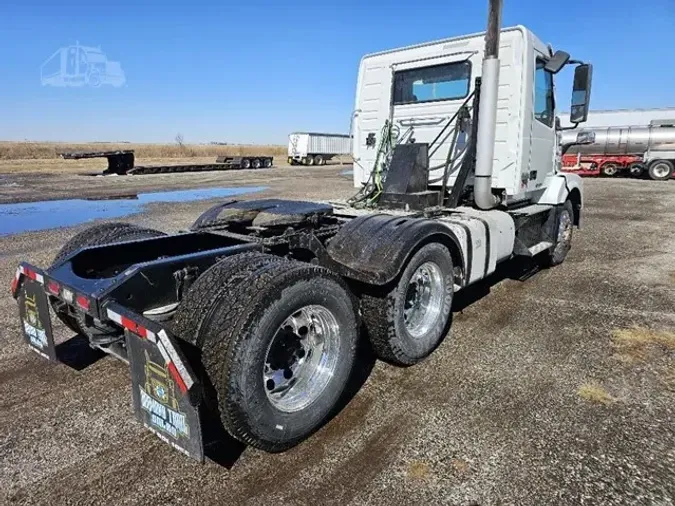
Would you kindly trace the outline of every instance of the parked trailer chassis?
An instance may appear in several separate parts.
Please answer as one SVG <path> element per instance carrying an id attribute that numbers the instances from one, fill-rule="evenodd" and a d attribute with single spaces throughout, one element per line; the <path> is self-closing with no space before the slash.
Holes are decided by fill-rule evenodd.
<path id="1" fill-rule="evenodd" d="M 184 164 L 141 166 L 135 166 L 135 156 L 133 150 L 117 150 L 113 151 L 83 152 L 65 152 L 60 155 L 65 159 L 107 158 L 108 166 L 102 174 L 131 175 L 166 174 L 174 173 L 224 170 L 269 168 L 273 167 L 273 157 L 264 155 L 236 156 L 221 156 L 216 159 L 216 163 L 208 164 Z"/>
<path id="2" fill-rule="evenodd" d="M 653 176 L 649 168 L 655 165 L 665 163 L 670 164 L 671 162 L 662 160 L 658 158 L 649 161 L 645 161 L 645 157 L 637 155 L 597 155 L 576 153 L 578 154 L 566 154 L 562 156 L 562 170 L 584 176 L 596 176 L 613 177 L 621 174 L 625 174 L 634 177 L 647 177 L 663 181 L 664 177 L 659 177 L 659 170 Z M 671 170 L 671 174 L 670 178 L 675 178 L 675 171 Z M 667 173 L 665 178 L 668 180 Z"/>

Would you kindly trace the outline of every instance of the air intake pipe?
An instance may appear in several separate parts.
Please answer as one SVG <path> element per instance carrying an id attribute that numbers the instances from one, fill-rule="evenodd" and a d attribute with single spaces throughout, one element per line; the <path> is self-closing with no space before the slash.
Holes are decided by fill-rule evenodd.
<path id="1" fill-rule="evenodd" d="M 489 11 L 487 32 L 485 38 L 485 52 L 482 67 L 482 82 L 479 106 L 476 161 L 474 187 L 474 200 L 477 207 L 486 210 L 493 208 L 497 205 L 498 200 L 492 193 L 492 182 L 494 149 L 496 129 L 497 100 L 500 68 L 499 53 L 501 19 L 503 0 L 489 0 Z"/>

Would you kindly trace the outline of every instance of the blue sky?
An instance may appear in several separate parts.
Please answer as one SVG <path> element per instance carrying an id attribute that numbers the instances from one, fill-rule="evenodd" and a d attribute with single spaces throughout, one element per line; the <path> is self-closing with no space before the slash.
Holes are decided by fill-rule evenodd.
<path id="1" fill-rule="evenodd" d="M 423 2 L 384 0 L 325 2 L 284 0 L 145 2 L 4 1 L 0 9 L 0 58 L 3 78 L 0 82 L 0 139 L 85 141 L 112 140 L 171 142 L 179 131 L 187 142 L 225 142 L 284 143 L 290 130 L 347 131 L 353 104 L 358 63 L 364 53 L 484 30 L 487 0 L 444 1 L 430 0 Z M 544 2 L 540 0 L 505 0 L 503 25 L 525 24 L 542 39 L 594 64 L 593 109 L 675 106 L 675 0 L 575 0 Z M 40 85 L 40 65 L 61 47 L 77 43 L 100 47 L 110 60 L 119 61 L 128 81 L 121 87 L 53 87 Z M 559 83 L 558 99 L 566 109 L 571 85 L 568 78 Z"/>

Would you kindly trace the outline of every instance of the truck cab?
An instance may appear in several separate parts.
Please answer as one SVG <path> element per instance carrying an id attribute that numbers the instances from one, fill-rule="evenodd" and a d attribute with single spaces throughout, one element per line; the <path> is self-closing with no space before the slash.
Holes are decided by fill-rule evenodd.
<path id="1" fill-rule="evenodd" d="M 389 119 L 396 140 L 433 144 L 445 125 L 475 91 L 482 72 L 481 63 L 484 57 L 485 33 L 479 33 L 421 44 L 367 55 L 360 61 L 353 125 L 354 186 L 359 187 L 367 181 L 374 166 L 383 124 Z M 566 181 L 558 173 L 558 133 L 556 129 L 556 105 L 554 95 L 554 74 L 545 67 L 553 56 L 553 51 L 524 26 L 502 29 L 499 48 L 499 79 L 492 179 L 493 192 L 504 195 L 503 203 L 508 205 L 523 201 L 554 204 L 551 193 L 558 193 Z M 438 142 L 429 151 L 429 184 L 440 186 L 450 142 Z M 581 183 L 574 177 L 567 177 L 567 187 L 578 187 Z M 447 183 L 450 188 L 454 184 L 458 170 L 451 170 Z M 455 148 L 460 154 L 465 145 L 461 137 Z"/>

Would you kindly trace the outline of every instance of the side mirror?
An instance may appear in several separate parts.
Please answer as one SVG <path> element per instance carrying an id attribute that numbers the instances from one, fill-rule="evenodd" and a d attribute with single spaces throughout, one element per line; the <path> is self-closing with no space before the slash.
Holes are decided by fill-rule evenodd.
<path id="1" fill-rule="evenodd" d="M 570 59 L 570 54 L 563 51 L 558 50 L 549 60 L 546 64 L 544 68 L 547 71 L 553 74 L 556 74 L 567 64 Z"/>
<path id="2" fill-rule="evenodd" d="M 592 64 L 581 64 L 576 67 L 574 77 L 571 107 L 570 122 L 575 124 L 587 121 L 590 104 L 590 100 L 592 77 Z"/>
<path id="3" fill-rule="evenodd" d="M 593 144 L 595 141 L 595 131 L 580 131 L 577 135 L 575 143 L 577 145 L 584 145 Z"/>

